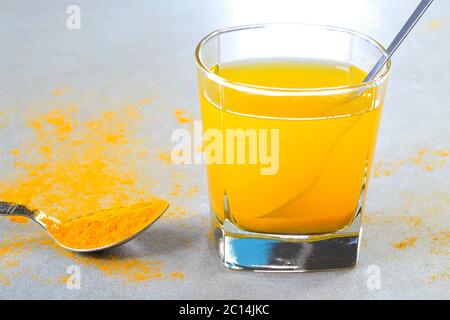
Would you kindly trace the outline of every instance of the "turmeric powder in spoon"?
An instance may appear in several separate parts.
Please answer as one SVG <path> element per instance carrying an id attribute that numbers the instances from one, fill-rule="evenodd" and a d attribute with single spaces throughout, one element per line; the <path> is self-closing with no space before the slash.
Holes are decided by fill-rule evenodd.
<path id="1" fill-rule="evenodd" d="M 79 252 L 90 252 L 102 250 L 123 244 L 139 235 L 149 227 L 164 213 L 168 206 L 167 201 L 155 198 L 150 201 L 143 201 L 128 206 L 112 207 L 65 221 L 61 221 L 54 217 L 48 215 L 41 211 L 32 209 L 22 205 L 0 201 L 0 216 L 21 216 L 26 217 L 36 222 L 46 229 L 47 231 L 59 245 L 69 250 Z"/>
<path id="2" fill-rule="evenodd" d="M 154 198 L 152 201 L 140 202 L 133 205 L 122 207 L 114 207 L 91 213 L 90 214 L 58 223 L 51 219 L 45 218 L 40 219 L 54 239 L 62 246 L 75 251 L 93 251 L 104 249 L 122 244 L 134 238 L 142 233 L 149 227 L 164 213 L 168 206 L 167 201 Z"/>

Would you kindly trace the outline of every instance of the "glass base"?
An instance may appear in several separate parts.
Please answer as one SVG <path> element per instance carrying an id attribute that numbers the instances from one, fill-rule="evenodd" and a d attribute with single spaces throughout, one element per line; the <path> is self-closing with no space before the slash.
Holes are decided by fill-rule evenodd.
<path id="1" fill-rule="evenodd" d="M 361 230 L 361 213 L 359 209 L 351 225 L 335 233 L 318 235 L 290 235 L 268 234 L 249 232 L 240 229 L 227 220 L 222 224 L 213 216 L 214 233 L 216 249 L 224 265 L 229 268 L 240 270 L 283 272 L 300 272 L 334 270 L 350 268 L 355 266 L 357 262 Z"/>

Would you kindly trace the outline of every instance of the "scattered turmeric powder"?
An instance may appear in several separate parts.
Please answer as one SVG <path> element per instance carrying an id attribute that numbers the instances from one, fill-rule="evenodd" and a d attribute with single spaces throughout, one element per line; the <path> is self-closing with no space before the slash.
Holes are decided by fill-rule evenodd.
<path id="1" fill-rule="evenodd" d="M 64 284 L 67 284 L 70 277 L 70 274 L 66 274 L 68 275 L 60 276 L 57 280 L 60 282 Z"/>
<path id="2" fill-rule="evenodd" d="M 386 176 L 384 177 L 390 176 L 398 172 L 400 168 L 406 165 L 413 165 L 418 166 L 422 168 L 426 171 L 432 171 L 437 168 L 444 166 L 446 162 L 443 158 L 448 157 L 449 153 L 447 150 L 436 150 L 420 149 L 412 156 L 405 160 L 395 161 L 379 161 L 373 164 L 373 174 L 375 177 Z"/>
<path id="3" fill-rule="evenodd" d="M 450 278 L 448 269 L 442 269 L 443 264 L 435 261 L 444 261 L 443 257 L 447 257 L 450 253 L 449 249 L 450 239 L 450 232 L 446 220 L 450 203 L 450 198 L 448 192 L 440 192 L 403 193 L 398 208 L 392 207 L 399 213 L 389 212 L 369 212 L 363 216 L 365 227 L 372 228 L 381 228 L 394 230 L 399 233 L 408 234 L 407 238 L 391 243 L 392 247 L 399 250 L 411 250 L 420 242 L 422 253 L 424 248 L 429 249 L 429 260 L 425 263 L 430 266 L 427 278 L 431 282 L 435 282 L 439 280 L 447 280 Z"/>
<path id="4" fill-rule="evenodd" d="M 0 284 L 3 285 L 10 285 L 11 283 L 10 279 L 6 276 L 2 274 L 0 274 Z"/>
<path id="5" fill-rule="evenodd" d="M 176 279 L 170 273 L 181 273 L 178 271 L 165 271 L 164 263 L 156 260 L 148 260 L 140 258 L 116 256 L 107 253 L 94 255 L 79 255 L 63 249 L 51 240 L 46 237 L 42 238 L 38 236 L 30 236 L 26 237 L 20 237 L 0 242 L 0 264 L 2 272 L 12 269 L 17 268 L 20 256 L 24 256 L 32 250 L 41 248 L 49 251 L 53 251 L 73 261 L 77 264 L 96 268 L 105 275 L 114 279 L 120 280 L 127 285 L 135 285 L 153 280 Z M 43 278 L 41 274 L 31 274 L 31 279 L 47 282 L 65 284 L 68 278 L 67 274 L 56 278 Z M 11 283 L 18 273 L 10 272 L 7 274 L 0 272 L 0 284 L 6 285 Z M 18 262 L 13 265 L 8 262 Z"/>
<path id="6" fill-rule="evenodd" d="M 172 278 L 183 278 L 186 276 L 182 273 L 178 272 L 171 272 L 170 275 Z"/>
<path id="7" fill-rule="evenodd" d="M 139 164 L 147 153 L 147 149 L 134 134 L 135 123 L 141 120 L 141 108 L 151 102 L 147 99 L 141 99 L 135 103 L 101 113 L 93 113 L 88 116 L 79 113 L 79 108 L 75 106 L 60 107 L 44 113 L 27 114 L 26 122 L 33 136 L 11 151 L 14 167 L 9 176 L 2 176 L 0 183 L 0 199 L 23 204 L 43 211 L 61 221 L 58 237 L 68 237 L 73 241 L 71 245 L 75 245 L 77 231 L 86 234 L 95 228 L 97 221 L 88 222 L 90 213 L 113 208 L 113 215 L 121 213 L 125 223 L 133 230 L 134 223 L 150 222 L 155 216 L 147 213 L 163 210 L 168 202 L 155 199 L 151 192 L 155 180 L 145 176 L 139 171 Z M 18 239 L 13 243 L 7 242 L 0 243 L 0 250 L 6 252 L 2 255 L 0 251 L 0 264 L 4 270 L 15 269 L 20 260 L 13 257 L 41 247 L 51 249 L 79 264 L 95 267 L 110 277 L 120 279 L 127 283 L 145 282 L 154 279 L 171 278 L 169 270 L 164 270 L 164 262 L 132 257 L 114 257 L 109 255 L 93 256 L 78 255 L 58 247 L 51 239 L 32 237 L 28 239 Z M 130 231 L 125 225 L 118 226 L 118 216 L 104 231 L 110 228 L 117 231 L 109 233 L 108 237 L 118 237 L 120 233 Z M 3 282 L 11 282 L 14 276 L 11 272 L 6 274 L 0 273 Z M 70 224 L 74 225 L 75 221 L 86 226 L 85 230 L 68 228 Z M 122 210 L 139 205 L 140 210 Z M 144 206 L 150 201 L 152 208 Z"/>
<path id="8" fill-rule="evenodd" d="M 437 281 L 440 280 L 450 280 L 450 269 L 448 266 L 445 270 L 445 271 L 435 274 L 431 275 L 430 280 L 432 283 Z"/>
<path id="9" fill-rule="evenodd" d="M 60 96 L 64 94 L 68 91 L 68 88 L 66 87 L 62 88 L 56 88 L 52 90 L 52 94 L 55 96 Z"/>
<path id="10" fill-rule="evenodd" d="M 423 223 L 423 219 L 420 217 L 414 216 L 410 216 L 409 218 L 408 216 L 407 223 L 408 223 L 412 226 L 416 228 L 421 226 Z"/>
<path id="11" fill-rule="evenodd" d="M 195 187 L 191 187 L 187 194 L 189 197 L 199 192 L 199 188 L 194 186 Z"/>
<path id="12" fill-rule="evenodd" d="M 37 137 L 32 146 L 26 146 L 21 150 L 15 149 L 11 151 L 15 159 L 15 166 L 19 171 L 16 180 L 0 186 L 0 199 L 25 205 L 42 210 L 48 215 L 62 222 L 58 225 L 51 224 L 49 230 L 59 242 L 68 247 L 89 249 L 100 247 L 123 240 L 142 229 L 163 212 L 167 206 L 167 202 L 155 198 L 143 188 L 138 188 L 138 175 L 129 164 L 136 160 L 130 154 L 137 151 L 129 147 L 132 121 L 140 118 L 135 107 L 128 105 L 122 110 L 105 112 L 98 118 L 91 119 L 80 125 L 75 116 L 78 108 L 56 109 L 27 121 Z M 128 155 L 127 159 L 119 157 L 122 152 Z M 24 221 L 15 217 L 13 221 Z M 91 215 L 99 210 L 101 214 Z M 150 198 L 154 201 L 149 204 Z"/>
<path id="13" fill-rule="evenodd" d="M 187 213 L 184 209 L 179 206 L 176 206 L 174 210 L 170 210 L 164 215 L 163 219 L 169 221 L 180 220 L 182 217 L 187 215 Z"/>
<path id="14" fill-rule="evenodd" d="M 159 160 L 164 161 L 162 162 L 170 163 L 171 161 L 171 157 L 169 153 L 167 152 L 161 152 L 158 156 Z"/>
<path id="15" fill-rule="evenodd" d="M 20 264 L 19 258 L 18 257 L 24 247 L 24 243 L 17 241 L 8 241 L 0 243 L 0 284 L 7 285 L 11 284 L 11 276 L 9 273 L 8 276 L 5 272 L 13 268 L 17 268 Z"/>
<path id="16" fill-rule="evenodd" d="M 102 271 L 108 275 L 114 278 L 123 278 L 125 283 L 132 283 L 150 281 L 148 280 L 163 279 L 162 267 L 162 263 L 158 261 L 143 261 L 139 259 L 132 259 L 120 260 L 115 257 L 110 257 L 108 260 L 102 263 L 96 262 L 98 263 L 97 267 Z"/>
<path id="17" fill-rule="evenodd" d="M 416 228 L 418 228 L 423 225 L 423 218 L 418 216 L 412 215 L 386 215 L 379 213 L 368 213 L 363 216 L 364 223 L 372 224 L 376 223 L 381 224 L 393 224 L 397 222 L 406 225 Z"/>
<path id="18" fill-rule="evenodd" d="M 28 223 L 29 221 L 29 219 L 24 217 L 18 216 L 14 217 L 9 217 L 8 219 L 13 222 L 20 223 Z"/>
<path id="19" fill-rule="evenodd" d="M 28 119 L 29 127 L 33 130 L 35 138 L 13 152 L 15 171 L 15 176 L 0 182 L 0 199 L 21 204 L 44 211 L 48 215 L 64 221 L 85 215 L 100 210 L 127 206 L 153 198 L 147 180 L 144 184 L 136 168 L 141 150 L 133 137 L 133 122 L 139 121 L 138 108 L 129 105 L 116 111 L 109 111 L 81 122 L 77 116 L 77 107 L 55 109 L 44 114 L 34 116 Z"/>
<path id="20" fill-rule="evenodd" d="M 404 249 L 408 247 L 414 247 L 417 239 L 416 237 L 410 237 L 400 241 L 393 244 L 393 247 L 397 249 Z"/>
<path id="21" fill-rule="evenodd" d="M 181 188 L 181 185 L 177 183 L 175 184 L 174 184 L 171 192 L 169 193 L 173 196 L 178 196 Z"/>
<path id="22" fill-rule="evenodd" d="M 431 237 L 433 242 L 439 245 L 444 246 L 448 248 L 450 245 L 450 231 L 444 231 L 432 235 L 432 237 Z"/>
<path id="23" fill-rule="evenodd" d="M 181 109 L 176 109 L 175 112 L 176 119 L 177 119 L 179 123 L 192 123 L 193 121 L 193 119 L 185 115 L 185 111 Z"/>

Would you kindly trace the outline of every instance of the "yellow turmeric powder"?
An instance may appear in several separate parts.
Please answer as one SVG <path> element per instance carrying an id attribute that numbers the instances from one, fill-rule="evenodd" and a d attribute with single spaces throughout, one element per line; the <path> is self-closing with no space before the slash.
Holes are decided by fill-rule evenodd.
<path id="1" fill-rule="evenodd" d="M 0 285 L 7 285 L 12 283 L 21 273 L 18 272 L 19 262 L 25 258 L 34 250 L 43 250 L 57 253 L 79 265 L 83 265 L 88 268 L 94 268 L 102 272 L 105 276 L 122 281 L 126 285 L 135 285 L 154 280 L 161 280 L 176 279 L 172 274 L 180 271 L 168 269 L 162 261 L 139 258 L 127 255 L 120 255 L 116 256 L 113 252 L 106 252 L 95 255 L 79 255 L 63 249 L 52 240 L 47 237 L 39 235 L 27 236 L 15 236 L 7 240 L 0 241 Z M 27 271 L 33 280 L 49 283 L 65 284 L 68 276 L 58 277 L 46 277 L 42 272 L 34 273 L 30 270 Z"/>
<path id="2" fill-rule="evenodd" d="M 403 167 L 408 165 L 412 165 L 417 166 L 422 168 L 426 171 L 432 171 L 435 169 L 443 167 L 446 163 L 445 157 L 448 157 L 449 153 L 447 150 L 441 150 L 419 149 L 414 155 L 409 157 L 408 159 L 404 159 L 399 161 L 379 161 L 373 164 L 373 175 L 376 177 L 386 176 L 390 176 L 398 172 Z"/>
<path id="3" fill-rule="evenodd" d="M 410 237 L 395 243 L 393 243 L 393 247 L 397 249 L 404 249 L 408 247 L 414 247 L 417 239 L 416 237 Z"/>
<path id="4" fill-rule="evenodd" d="M 25 224 L 23 223 L 28 223 L 28 221 L 30 221 L 28 218 L 19 216 L 15 216 L 13 217 L 9 217 L 8 219 L 13 222 L 20 223 Z"/>
<path id="5" fill-rule="evenodd" d="M 43 221 L 47 226 L 48 230 L 57 241 L 64 246 L 75 249 L 97 249 L 122 242 L 127 239 L 143 230 L 157 219 L 168 207 L 168 203 L 164 200 L 154 198 L 151 202 L 143 202 L 125 207 L 114 207 L 58 223 L 49 219 Z"/>
<path id="6" fill-rule="evenodd" d="M 193 123 L 193 119 L 192 118 L 185 115 L 185 111 L 181 109 L 176 109 L 175 111 L 175 115 L 178 122 L 181 123 Z"/>
<path id="7" fill-rule="evenodd" d="M 143 181 L 138 169 L 138 163 L 144 150 L 133 136 L 134 123 L 139 121 L 142 104 L 138 103 L 119 109 L 96 114 L 85 120 L 78 113 L 78 108 L 73 106 L 51 110 L 43 114 L 38 114 L 27 119 L 28 126 L 34 134 L 34 139 L 29 139 L 27 143 L 10 151 L 14 161 L 15 175 L 0 182 L 0 200 L 22 204 L 42 211 L 61 222 L 57 224 L 47 221 L 49 230 L 57 240 L 68 247 L 89 249 L 105 246 L 112 242 L 119 242 L 140 231 L 159 216 L 167 207 L 167 201 L 155 198 L 150 192 L 149 180 Z"/>
<path id="8" fill-rule="evenodd" d="M 0 183 L 0 200 L 23 204 L 43 211 L 62 222 L 54 236 L 61 241 L 71 239 L 71 246 L 78 246 L 74 242 L 80 234 L 93 235 L 99 214 L 109 211 L 108 216 L 114 216 L 109 225 L 103 225 L 102 236 L 97 233 L 95 240 L 98 246 L 101 238 L 115 241 L 122 235 L 140 230 L 134 229 L 133 222 L 138 225 L 150 223 L 167 205 L 166 201 L 154 198 L 151 191 L 158 181 L 147 175 L 140 165 L 151 163 L 151 150 L 135 134 L 136 123 L 141 121 L 143 108 L 150 104 L 150 99 L 142 99 L 122 107 L 109 109 L 105 112 L 79 113 L 83 106 L 77 107 L 69 105 L 45 111 L 29 111 L 16 117 L 17 121 L 23 121 L 31 132 L 27 140 L 9 151 L 14 165 L 4 171 Z M 39 232 L 33 235 L 8 237 L 4 233 L 0 240 L 0 286 L 10 284 L 19 274 L 19 262 L 34 250 L 43 250 L 56 253 L 78 264 L 101 271 L 104 275 L 131 285 L 155 280 L 182 279 L 182 273 L 165 265 L 164 261 L 155 260 L 143 255 L 136 257 L 116 251 L 110 251 L 96 255 L 79 255 L 61 248 L 52 240 Z M 28 270 L 33 280 L 46 281 L 45 274 L 34 274 L 32 270 Z M 65 283 L 66 277 L 58 277 L 57 284 Z M 21 222 L 26 220 L 13 218 L 13 221 Z M 79 224 L 78 229 L 73 227 L 75 223 Z M 93 225 L 87 221 L 94 220 Z"/>

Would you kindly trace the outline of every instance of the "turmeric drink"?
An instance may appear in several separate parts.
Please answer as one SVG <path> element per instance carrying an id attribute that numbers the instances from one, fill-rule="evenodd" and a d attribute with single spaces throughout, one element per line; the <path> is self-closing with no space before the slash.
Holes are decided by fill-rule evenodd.
<path id="1" fill-rule="evenodd" d="M 264 233 L 295 234 L 316 234 L 331 233 L 344 228 L 351 223 L 363 198 L 372 161 L 381 109 L 381 101 L 375 99 L 377 87 L 372 87 L 363 92 L 346 91 L 341 88 L 361 83 L 366 73 L 352 64 L 325 60 L 280 59 L 244 60 L 212 67 L 212 72 L 224 79 L 243 86 L 238 90 L 230 86 L 222 86 L 216 97 L 213 88 L 206 88 L 207 94 L 200 94 L 206 160 L 211 208 L 219 223 L 223 224 L 226 219 L 242 230 Z M 212 139 L 211 130 L 221 132 L 223 139 L 223 159 L 214 158 L 211 145 L 217 142 Z M 268 95 L 260 92 L 267 88 L 272 89 Z"/>

